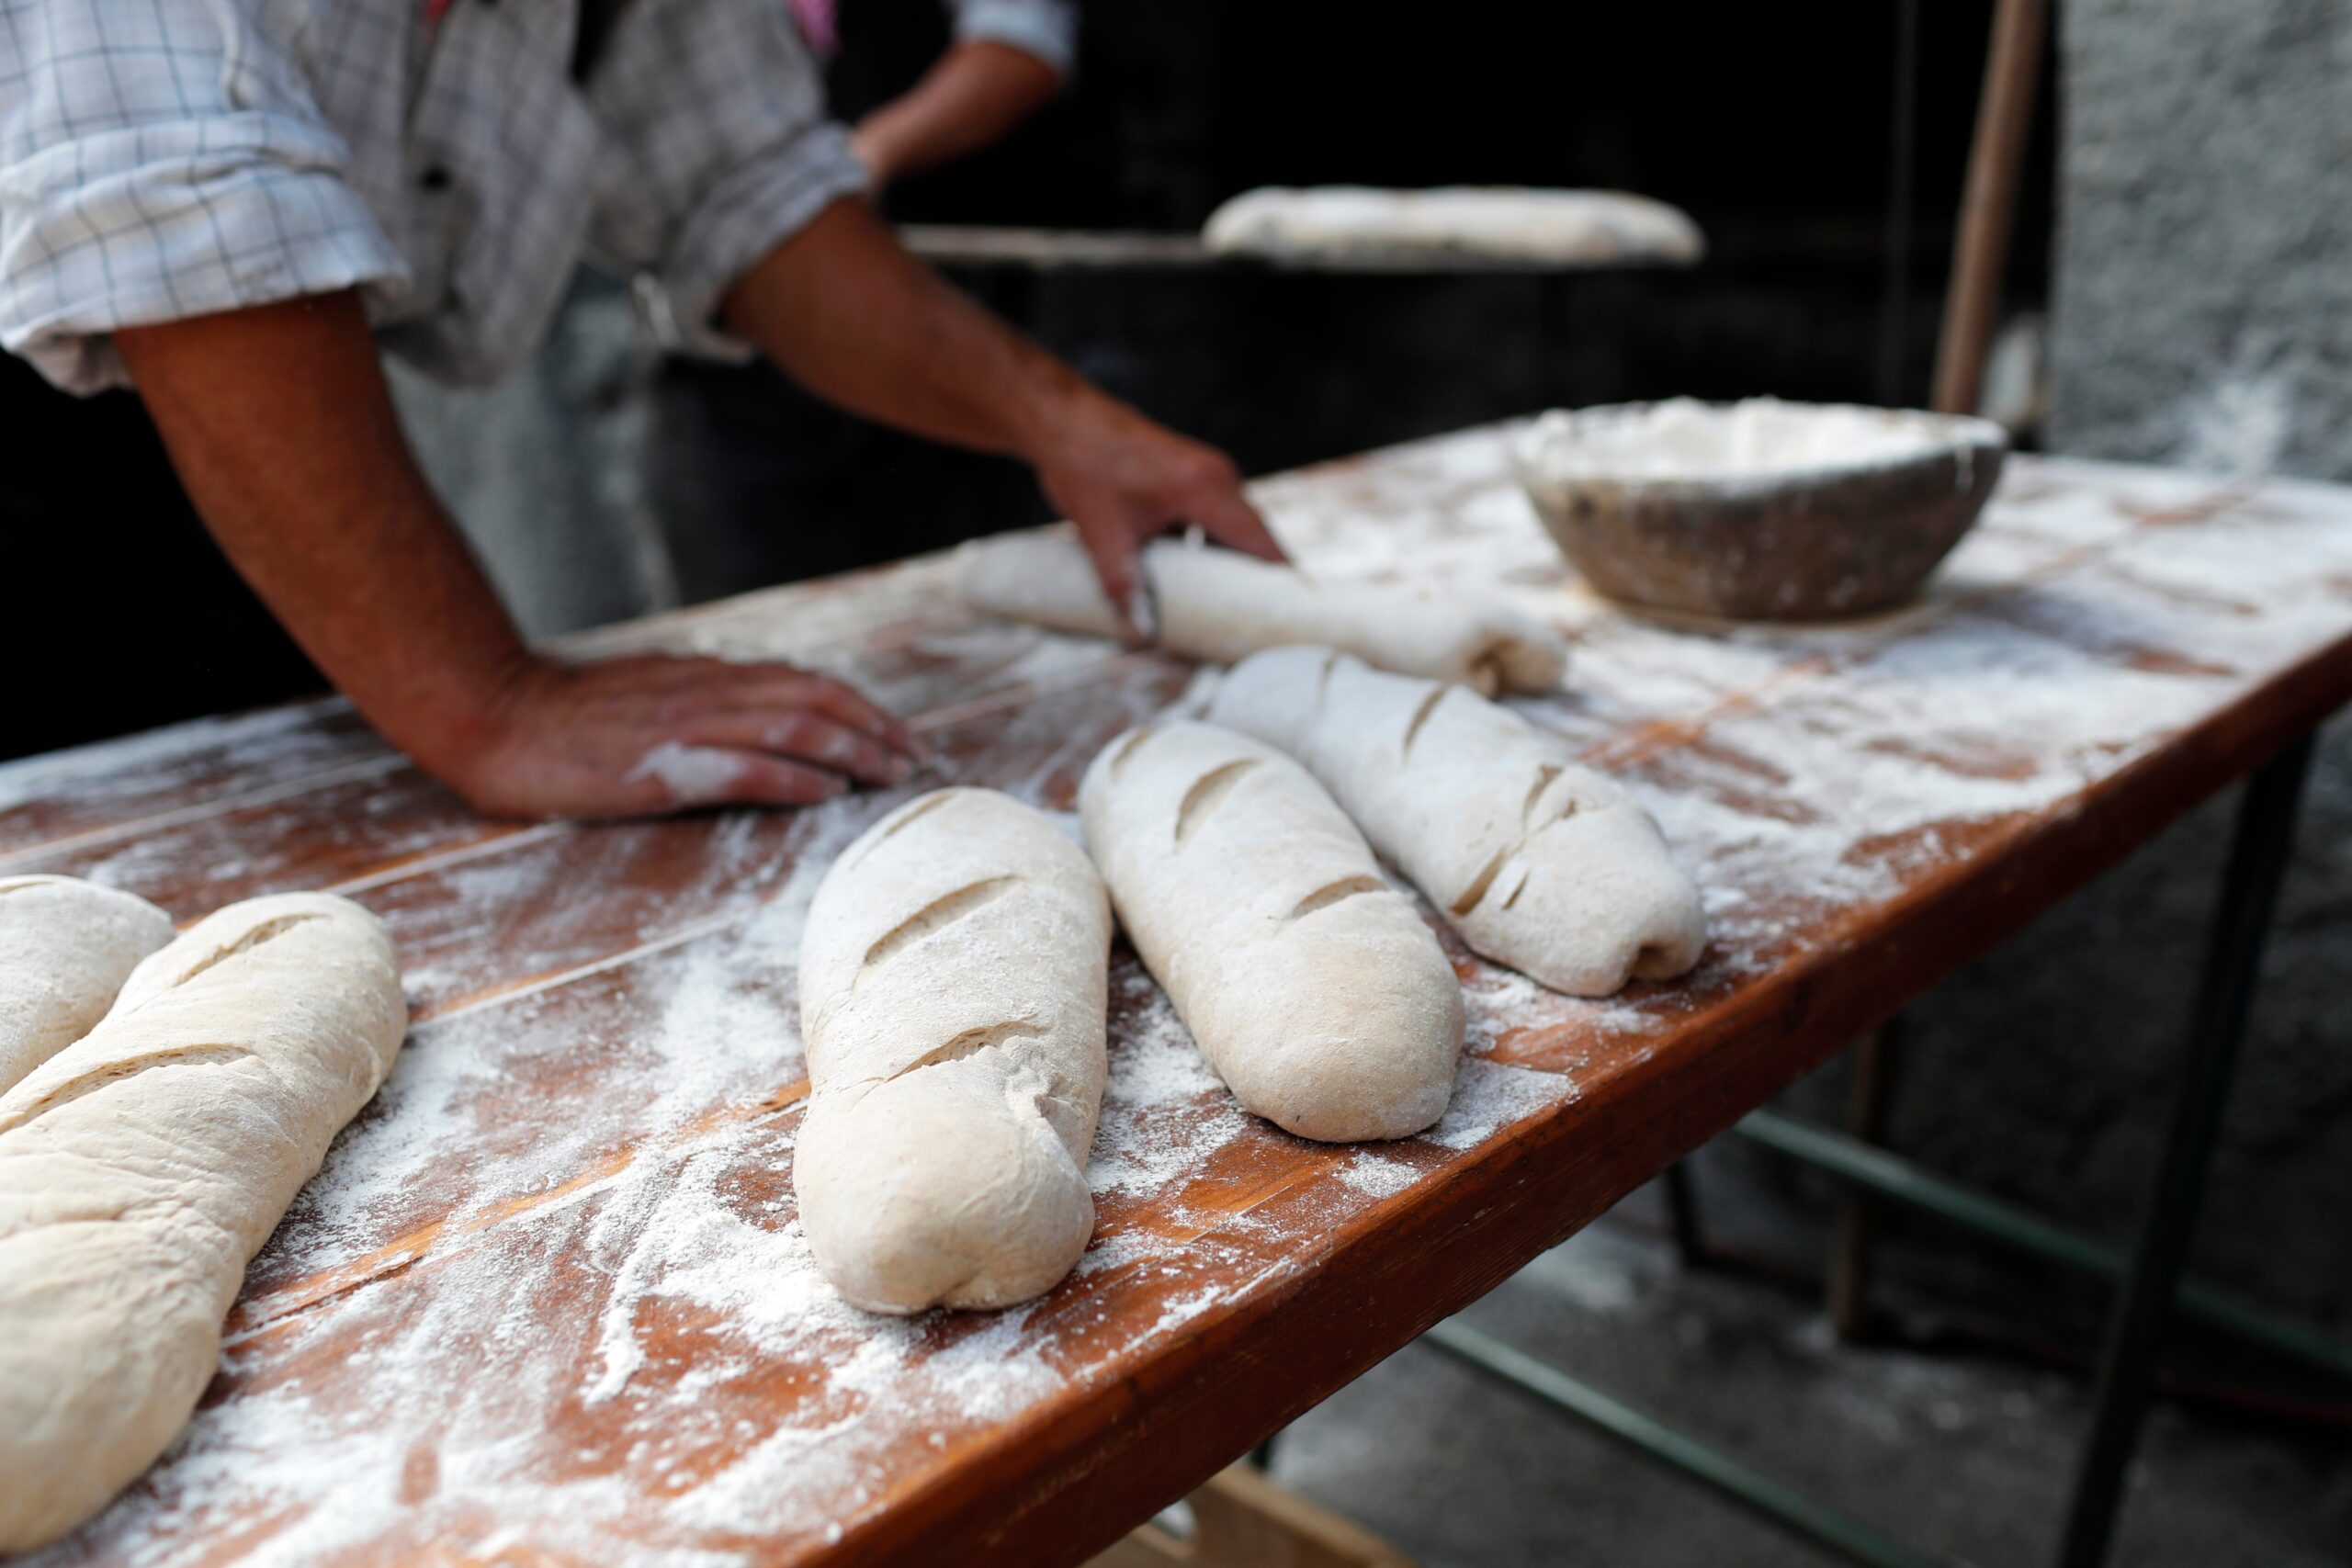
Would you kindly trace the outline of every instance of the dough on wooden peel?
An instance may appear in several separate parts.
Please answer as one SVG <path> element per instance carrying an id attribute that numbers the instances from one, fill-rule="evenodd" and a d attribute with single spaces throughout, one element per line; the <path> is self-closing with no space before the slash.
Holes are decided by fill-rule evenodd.
<path id="1" fill-rule="evenodd" d="M 1085 836 L 1132 942 L 1219 1075 L 1246 1108 L 1302 1137 L 1333 1142 L 1403 1137 L 1435 1123 L 1450 1100 L 1465 1021 L 1460 987 L 1439 942 L 1408 897 L 1389 886 L 1362 836 L 1308 773 L 1268 745 L 1208 724 L 1175 723 L 1127 730 L 1093 760 L 1079 795 Z"/>
<path id="2" fill-rule="evenodd" d="M 172 921 L 161 909 L 130 894 L 60 875 L 0 876 L 0 1093 L 97 1024 L 137 963 L 173 939 Z"/>
<path id="3" fill-rule="evenodd" d="M 356 905 L 330 895 L 298 894 L 254 899 L 219 911 L 139 964 L 99 1024 L 0 1096 L 0 1551 L 24 1550 L 57 1537 L 91 1516 L 160 1454 L 185 1423 L 215 1370 L 222 1323 L 250 1260 L 322 1158 L 334 1135 L 372 1095 L 396 1055 L 408 1017 L 392 945 L 379 921 Z"/>
<path id="4" fill-rule="evenodd" d="M 1543 624 L 1499 602 L 1377 584 L 1317 582 L 1296 570 L 1226 550 L 1162 540 L 1146 546 L 1140 561 L 1158 615 L 1159 646 L 1186 658 L 1230 663 L 1267 648 L 1306 642 L 1344 649 L 1375 666 L 1469 685 L 1483 693 L 1555 690 L 1566 665 L 1566 643 Z M 1081 546 L 1067 535 L 1031 532 L 976 541 L 964 547 L 964 595 L 981 611 L 1067 631 L 1110 637 L 1126 635 Z"/>
<path id="5" fill-rule="evenodd" d="M 920 796 L 875 824 L 830 868 L 810 906 L 800 954 L 799 990 L 811 1095 L 796 1146 L 793 1176 L 805 1233 L 820 1269 L 848 1301 L 868 1311 L 909 1314 L 933 1305 L 994 1309 L 1044 1293 L 1072 1268 L 1091 1235 L 1093 1210 L 1084 1170 L 1104 1088 L 1109 909 L 1102 883 L 1084 853 L 1044 815 L 996 791 L 957 787 Z"/>
<path id="6" fill-rule="evenodd" d="M 1524 264 L 1566 266 L 1640 263 L 1695 264 L 1704 253 L 1704 236 L 1688 214 L 1656 199 L 1618 191 L 1498 186 L 1444 186 L 1412 190 L 1332 186 L 1257 188 L 1227 200 L 1213 213 L 1203 230 L 1204 243 L 1211 252 L 1256 255 L 1277 261 L 1329 261 L 1406 265 L 1483 258 Z"/>
<path id="7" fill-rule="evenodd" d="M 1566 994 L 1611 995 L 1633 977 L 1665 980 L 1688 971 L 1706 943 L 1704 918 L 1697 890 L 1675 863 L 1655 823 L 1621 784 L 1574 762 L 1566 745 L 1507 709 L 1456 688 L 1383 673 L 1328 648 L 1287 648 L 1251 657 L 1222 678 L 1207 716 L 1283 749 L 1320 778 L 1379 851 L 1405 872 L 1475 951 Z"/>

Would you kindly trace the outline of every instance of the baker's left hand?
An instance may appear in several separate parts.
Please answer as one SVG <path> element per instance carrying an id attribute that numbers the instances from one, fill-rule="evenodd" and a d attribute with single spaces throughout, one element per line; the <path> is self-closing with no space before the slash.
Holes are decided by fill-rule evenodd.
<path id="1" fill-rule="evenodd" d="M 1151 637 L 1150 607 L 1141 592 L 1136 559 L 1144 542 L 1160 533 L 1195 525 L 1217 543 L 1272 562 L 1285 559 L 1263 519 L 1245 496 L 1238 468 L 1222 452 L 1163 427 L 1125 404 L 1090 389 L 1057 419 L 1030 455 L 1050 502 L 1075 523 L 1110 601 L 1141 637 Z"/>

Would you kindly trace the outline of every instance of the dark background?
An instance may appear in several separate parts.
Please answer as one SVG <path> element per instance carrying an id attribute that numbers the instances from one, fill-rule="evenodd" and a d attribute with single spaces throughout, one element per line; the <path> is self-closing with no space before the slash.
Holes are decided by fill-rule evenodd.
<path id="1" fill-rule="evenodd" d="M 1182 7 L 1095 5 L 1085 10 L 1079 76 L 1071 94 L 1001 149 L 892 192 L 892 215 L 910 220 L 1193 230 L 1222 199 L 1260 184 L 1497 184 L 1625 188 L 1683 207 L 1708 234 L 1709 257 L 1695 270 L 1446 278 L 1257 273 L 966 276 L 999 306 L 1146 409 L 1223 445 L 1253 472 L 1551 405 L 1683 394 L 1924 401 L 1983 62 L 1989 5 L 1917 4 L 1908 202 L 1896 209 L 1901 5 L 1883 0 L 1800 7 L 1248 6 L 1215 0 Z M 2052 90 L 2046 81 L 2019 212 L 2008 297 L 2029 306 L 2047 297 L 2052 210 Z M 886 82 L 908 80 L 943 37 L 935 0 L 880 0 L 864 15 L 890 20 L 888 60 L 837 75 L 838 97 L 851 113 Z M 1907 265 L 1892 253 L 1907 215 Z"/>

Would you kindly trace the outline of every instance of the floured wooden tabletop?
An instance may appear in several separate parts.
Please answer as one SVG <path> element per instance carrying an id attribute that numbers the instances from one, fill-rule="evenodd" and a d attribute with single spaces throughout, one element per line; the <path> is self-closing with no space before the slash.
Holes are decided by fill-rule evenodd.
<path id="1" fill-rule="evenodd" d="M 335 702 L 209 722 L 0 768 L 0 870 L 78 874 L 147 895 L 186 922 L 234 897 L 309 886 L 348 892 L 390 921 L 416 1017 L 396 1068 L 252 1268 L 216 1381 L 190 1429 L 149 1475 L 43 1563 L 1075 1562 L 1521 1265 L 2352 696 L 2352 491 L 2024 458 L 1923 603 L 1838 628 L 1672 627 L 1633 618 L 1578 590 L 1509 478 L 1503 426 L 1274 478 L 1256 491 L 1287 545 L 1318 573 L 1498 586 L 1574 638 L 1567 690 L 1521 705 L 1638 792 L 1705 890 L 1715 940 L 1690 977 L 1598 1003 L 1551 996 L 1451 946 L 1471 1002 L 1470 1045 L 1453 1110 L 1430 1134 L 1384 1146 L 1318 1147 L 1244 1116 L 1207 1072 L 1156 989 L 1123 952 L 1114 971 L 1110 1090 L 1092 1160 L 1099 1231 L 1075 1275 L 1039 1303 L 998 1314 L 881 1321 L 843 1306 L 815 1274 L 794 1216 L 790 1164 L 804 1090 L 792 969 L 806 903 L 831 857 L 907 793 L 861 795 L 812 810 L 582 828 L 486 821 L 413 770 Z M 953 773 L 1062 810 L 1097 746 L 1184 694 L 1195 672 L 1172 660 L 969 617 L 943 559 L 925 559 L 633 625 L 594 641 L 784 657 L 840 673 L 910 716 Z"/>

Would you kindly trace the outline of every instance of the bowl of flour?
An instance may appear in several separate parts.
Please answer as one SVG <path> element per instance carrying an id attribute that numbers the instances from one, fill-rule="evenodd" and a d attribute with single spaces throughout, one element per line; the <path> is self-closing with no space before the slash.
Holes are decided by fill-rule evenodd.
<path id="1" fill-rule="evenodd" d="M 1851 616 L 1886 608 L 1910 598 L 1976 520 L 1998 479 L 2007 440 L 2000 426 L 1982 419 L 1849 405 L 1807 404 L 1766 398 L 1720 404 L 1685 399 L 1546 412 L 1520 438 L 1514 454 L 1519 478 L 1550 536 L 1599 592 L 1647 608 L 1738 619 L 1796 620 Z"/>

